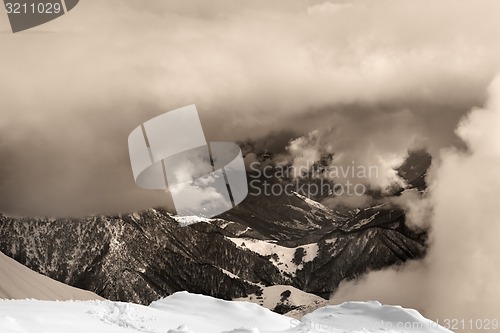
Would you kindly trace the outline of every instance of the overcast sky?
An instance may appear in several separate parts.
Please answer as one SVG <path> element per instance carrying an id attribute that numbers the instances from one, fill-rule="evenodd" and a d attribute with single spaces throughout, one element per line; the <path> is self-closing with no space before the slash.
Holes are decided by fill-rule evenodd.
<path id="1" fill-rule="evenodd" d="M 84 0 L 67 15 L 40 27 L 17 34 L 10 33 L 6 15 L 0 16 L 0 211 L 17 215 L 48 215 L 55 216 L 126 212 L 166 204 L 164 193 L 138 189 L 133 180 L 128 157 L 127 138 L 130 131 L 143 122 L 171 109 L 191 104 L 197 105 L 208 140 L 257 140 L 285 132 L 292 140 L 302 136 L 300 150 L 326 149 L 344 156 L 344 160 L 379 165 L 390 178 L 390 167 L 403 159 L 408 147 L 427 147 L 436 156 L 440 148 L 463 145 L 454 132 L 460 120 L 474 106 L 480 107 L 486 102 L 488 85 L 500 67 L 499 1 L 407 1 L 401 0 L 336 2 L 288 1 L 196 1 Z M 318 139 L 308 141 L 313 130 Z"/>

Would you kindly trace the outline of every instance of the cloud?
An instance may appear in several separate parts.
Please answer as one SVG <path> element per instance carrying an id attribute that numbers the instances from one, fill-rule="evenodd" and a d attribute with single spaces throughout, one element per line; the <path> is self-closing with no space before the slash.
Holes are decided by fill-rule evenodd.
<path id="1" fill-rule="evenodd" d="M 329 15 L 336 14 L 340 11 L 347 9 L 353 8 L 355 7 L 351 4 L 347 3 L 342 4 L 338 3 L 327 2 L 323 2 L 323 3 L 310 6 L 309 6 L 307 10 L 308 14 L 316 15 L 321 14 L 327 14 Z"/>
<path id="2" fill-rule="evenodd" d="M 500 235 L 500 218 L 498 212 L 498 200 L 500 196 L 500 174 L 497 169 L 500 164 L 500 132 L 497 127 L 500 122 L 500 76 L 491 83 L 489 90 L 489 101 L 483 109 L 473 109 L 460 123 L 456 132 L 467 146 L 467 151 L 450 148 L 441 150 L 440 164 L 436 166 L 430 187 L 429 199 L 432 205 L 430 251 L 422 262 L 411 262 L 399 269 L 391 269 L 370 273 L 360 281 L 344 283 L 333 297 L 333 303 L 349 299 L 374 299 L 384 302 L 417 308 L 430 318 L 467 320 L 486 319 L 496 319 L 500 311 L 500 288 L 498 284 L 500 273 L 497 265 L 500 261 L 500 253 L 498 249 L 498 235 Z"/>
<path id="3" fill-rule="evenodd" d="M 396 183 L 403 185 L 402 181 L 397 175 L 395 168 L 402 164 L 408 153 L 409 149 L 416 148 L 421 144 L 418 139 L 418 135 L 421 130 L 414 125 L 413 121 L 414 115 L 406 109 L 401 111 L 388 114 L 375 112 L 368 112 L 361 117 L 352 116 L 332 117 L 332 121 L 327 126 L 323 126 L 305 136 L 292 141 L 288 149 L 297 167 L 305 165 L 311 165 L 310 161 L 317 161 L 325 153 L 333 154 L 333 158 L 329 166 L 330 170 L 339 170 L 331 174 L 339 184 L 351 183 L 367 185 L 373 188 L 385 190 L 392 184 Z"/>
<path id="4" fill-rule="evenodd" d="M 402 208 L 406 214 L 406 225 L 413 228 L 420 230 L 429 228 L 432 215 L 432 202 L 426 193 L 421 193 L 416 189 L 408 189 L 403 191 L 400 196 L 389 197 L 389 201 L 393 204 Z"/>
<path id="5" fill-rule="evenodd" d="M 484 88 L 499 69 L 500 42 L 497 15 L 500 5 L 496 0 L 468 1 L 357 1 L 346 7 L 316 2 L 306 5 L 301 1 L 244 1 L 237 4 L 230 0 L 204 1 L 107 1 L 87 0 L 69 14 L 33 30 L 14 35 L 0 33 L 2 74 L 0 78 L 0 211 L 24 215 L 84 215 L 94 213 L 115 213 L 168 204 L 163 193 L 138 189 L 132 179 L 126 145 L 128 133 L 139 124 L 166 111 L 193 103 L 197 104 L 208 141 L 264 140 L 273 133 L 285 132 L 305 136 L 317 128 L 321 134 L 334 130 L 329 142 L 346 164 L 351 160 L 380 165 L 400 160 L 406 148 L 415 144 L 428 146 L 434 154 L 442 147 L 459 143 L 453 129 L 468 109 L 484 102 Z M 391 177 L 385 166 L 381 184 Z M 8 31 L 7 19 L 0 22 L 0 29 Z"/>

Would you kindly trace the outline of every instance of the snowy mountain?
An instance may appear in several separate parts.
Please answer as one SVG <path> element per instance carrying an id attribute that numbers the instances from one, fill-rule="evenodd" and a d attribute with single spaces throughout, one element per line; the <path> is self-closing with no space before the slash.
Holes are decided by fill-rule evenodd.
<path id="1" fill-rule="evenodd" d="M 24 266 L 0 252 L 0 299 L 21 299 L 32 298 L 40 300 L 102 300 L 102 298 L 91 292 L 75 288 L 54 280 L 37 273 Z"/>
<path id="2" fill-rule="evenodd" d="M 154 333 L 268 333 L 272 332 L 295 333 L 385 332 L 440 333 L 451 332 L 421 316 L 417 311 L 382 305 L 377 302 L 353 302 L 340 305 L 323 307 L 305 316 L 300 320 L 280 315 L 252 303 L 223 301 L 206 296 L 190 294 L 186 292 L 180 292 L 146 306 L 135 304 L 106 301 L 86 301 L 56 302 L 29 300 L 0 301 L 0 331 L 4 333 L 17 333 L 40 332 L 63 333 L 70 332 L 77 333 L 100 332 L 113 333 L 139 332 Z"/>
<path id="3" fill-rule="evenodd" d="M 384 204 L 342 214 L 333 210 L 310 198 L 296 194 L 276 196 L 250 196 L 239 206 L 215 219 L 194 220 L 190 218 L 180 218 L 160 209 L 151 209 L 138 213 L 115 216 L 95 216 L 79 219 L 19 218 L 0 215 L 0 251 L 40 274 L 73 286 L 91 291 L 110 300 L 147 304 L 177 292 L 185 290 L 229 300 L 265 294 L 266 287 L 285 285 L 301 290 L 311 296 L 329 297 L 343 280 L 355 278 L 368 271 L 402 263 L 409 259 L 421 257 L 425 254 L 426 232 L 409 229 L 405 224 L 405 216 L 402 210 Z M 298 309 L 308 305 L 291 302 L 280 304 L 273 302 L 280 311 Z"/>
<path id="4" fill-rule="evenodd" d="M 100 216 L 83 219 L 32 219 L 0 216 L 0 250 L 33 270 L 64 283 L 91 291 L 111 300 L 131 301 L 146 304 L 181 290 L 205 294 L 225 299 L 232 299 L 256 293 L 264 286 L 287 284 L 316 295 L 328 297 L 343 279 L 356 277 L 370 269 L 378 269 L 421 256 L 425 251 L 425 238 L 405 227 L 403 213 L 383 208 L 360 212 L 360 216 L 350 221 L 332 222 L 333 228 L 327 227 L 320 233 L 307 237 L 313 241 L 302 245 L 303 239 L 291 242 L 288 234 L 283 241 L 278 236 L 281 220 L 273 228 L 271 234 L 264 234 L 265 230 L 256 230 L 251 218 L 247 223 L 218 219 L 181 227 L 175 218 L 166 211 L 153 209 L 135 214 L 111 217 Z M 369 223 L 358 223 L 360 217 L 371 214 L 375 218 Z M 302 209 L 309 209 L 301 198 L 294 198 L 302 202 Z M 303 229 L 298 227 L 298 238 Z M 271 228 L 271 222 L 266 227 Z"/>

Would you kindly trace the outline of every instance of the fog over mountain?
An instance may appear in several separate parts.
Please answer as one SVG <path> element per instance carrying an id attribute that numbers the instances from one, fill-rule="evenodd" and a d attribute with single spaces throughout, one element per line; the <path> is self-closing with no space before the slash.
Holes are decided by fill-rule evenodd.
<path id="1" fill-rule="evenodd" d="M 431 206 L 430 222 L 432 227 L 429 253 L 423 261 L 409 263 L 402 268 L 373 272 L 359 282 L 345 283 L 331 300 L 336 303 L 348 299 L 376 299 L 386 303 L 401 304 L 414 307 L 435 318 L 496 318 L 500 312 L 500 306 L 497 301 L 500 297 L 500 288 L 498 284 L 500 273 L 498 266 L 500 255 L 498 251 L 498 235 L 500 235 L 500 218 L 496 209 L 500 195 L 500 175 L 498 171 L 500 160 L 500 132 L 497 127 L 500 123 L 500 76 L 490 85 L 488 102 L 483 109 L 474 109 L 463 119 L 457 129 L 457 133 L 464 141 L 468 148 L 467 153 L 450 148 L 441 151 L 441 163 L 435 171 L 426 203 L 414 205 L 411 209 L 418 210 Z M 418 214 L 412 216 L 418 220 L 423 215 Z"/>
<path id="2" fill-rule="evenodd" d="M 319 144 L 344 157 L 336 163 L 366 163 L 379 165 L 383 176 L 392 176 L 390 167 L 401 161 L 408 147 L 427 146 L 434 156 L 441 147 L 461 144 L 454 132 L 459 120 L 473 107 L 484 104 L 486 88 L 498 70 L 500 45 L 496 13 L 500 5 L 495 0 L 473 1 L 359 1 L 336 3 L 296 1 L 247 1 L 237 4 L 224 0 L 207 3 L 202 1 L 182 2 L 105 1 L 89 0 L 61 19 L 15 36 L 4 33 L 0 37 L 4 51 L 0 56 L 3 65 L 0 86 L 4 97 L 0 101 L 0 209 L 13 215 L 66 216 L 126 212 L 167 204 L 163 193 L 138 189 L 132 179 L 126 145 L 127 135 L 140 123 L 174 108 L 194 103 L 198 106 L 207 139 L 231 141 L 263 140 L 278 133 L 293 133 L 287 140 L 296 139 L 318 129 Z M 7 31 L 8 21 L 2 15 L 0 29 Z"/>

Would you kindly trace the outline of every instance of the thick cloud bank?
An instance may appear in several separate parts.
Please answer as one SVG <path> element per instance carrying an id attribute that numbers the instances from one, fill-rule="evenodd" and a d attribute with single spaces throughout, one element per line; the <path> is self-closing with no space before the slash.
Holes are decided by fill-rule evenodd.
<path id="1" fill-rule="evenodd" d="M 422 262 L 412 262 L 399 269 L 391 269 L 370 273 L 359 282 L 349 282 L 343 285 L 333 297 L 332 301 L 371 299 L 420 309 L 430 318 L 467 320 L 472 319 L 498 319 L 500 312 L 500 272 L 499 268 L 500 260 L 499 242 L 500 230 L 500 217 L 498 206 L 500 195 L 500 130 L 500 77 L 493 81 L 489 89 L 489 101 L 483 109 L 473 109 L 461 122 L 456 132 L 468 147 L 467 153 L 452 148 L 441 151 L 441 161 L 434 171 L 428 199 L 433 209 L 431 216 L 431 245 L 429 253 Z"/>
<path id="2" fill-rule="evenodd" d="M 0 211 L 25 215 L 83 215 L 93 213 L 118 213 L 166 204 L 165 194 L 138 189 L 133 182 L 127 152 L 127 135 L 139 124 L 166 111 L 193 103 L 197 105 L 208 140 L 230 141 L 266 138 L 274 133 L 288 132 L 304 136 L 318 128 L 321 144 L 330 146 L 337 155 L 339 164 L 360 163 L 376 164 L 381 167 L 379 185 L 384 186 L 393 175 L 390 168 L 401 159 L 409 146 L 428 146 L 434 153 L 444 146 L 457 143 L 454 131 L 459 119 L 474 105 L 482 105 L 486 86 L 500 69 L 500 27 L 497 22 L 500 3 L 496 0 L 432 0 L 416 1 L 401 0 L 324 2 L 295 0 L 262 1 L 200 0 L 194 1 L 86 0 L 68 14 L 47 24 L 19 34 L 10 33 L 6 15 L 0 15 L 0 71 Z"/>

